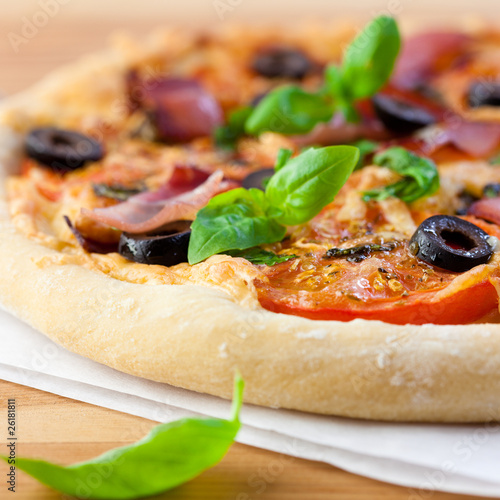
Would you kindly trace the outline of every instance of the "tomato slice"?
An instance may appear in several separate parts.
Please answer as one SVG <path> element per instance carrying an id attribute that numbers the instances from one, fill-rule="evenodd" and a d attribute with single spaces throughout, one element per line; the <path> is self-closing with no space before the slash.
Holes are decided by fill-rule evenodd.
<path id="1" fill-rule="evenodd" d="M 299 300 L 284 300 L 275 294 L 273 289 L 262 285 L 258 288 L 259 292 L 259 300 L 262 306 L 270 311 L 300 316 L 311 319 L 320 320 L 350 321 L 357 318 L 369 320 L 378 320 L 394 324 L 413 324 L 418 325 L 430 323 L 437 324 L 468 324 L 479 320 L 498 308 L 498 295 L 493 284 L 487 280 L 469 287 L 441 300 L 435 301 L 436 292 L 421 293 L 411 297 L 404 301 L 366 302 L 361 304 L 338 302 L 335 297 L 330 297 L 332 301 L 330 306 L 324 306 L 312 307 L 302 302 L 299 297 L 293 297 Z"/>
<path id="2" fill-rule="evenodd" d="M 291 241 L 285 251 L 299 257 L 262 270 L 265 277 L 255 282 L 261 306 L 269 310 L 319 320 L 349 321 L 357 318 L 382 321 L 394 324 L 467 324 L 480 320 L 491 313 L 498 312 L 498 294 L 495 285 L 500 282 L 498 266 L 488 265 L 479 266 L 466 273 L 456 273 L 436 268 L 414 257 L 408 249 L 408 240 L 403 240 L 379 245 L 380 237 L 375 231 L 373 236 L 365 236 L 366 246 L 350 257 L 328 256 L 327 246 L 319 241 L 304 245 L 304 237 L 299 243 Z M 500 232 L 497 226 L 468 217 L 469 221 L 475 223 L 491 234 L 498 237 Z"/>

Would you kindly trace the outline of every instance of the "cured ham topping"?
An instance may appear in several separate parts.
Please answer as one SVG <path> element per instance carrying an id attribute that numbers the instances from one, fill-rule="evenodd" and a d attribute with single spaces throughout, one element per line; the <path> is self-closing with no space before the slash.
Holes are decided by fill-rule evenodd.
<path id="1" fill-rule="evenodd" d="M 468 211 L 468 214 L 494 223 L 500 226 L 500 197 L 496 197 L 494 198 L 485 198 L 476 202 L 472 204 Z"/>
<path id="2" fill-rule="evenodd" d="M 432 154 L 440 148 L 447 145 L 451 145 L 463 152 L 475 157 L 484 158 L 493 153 L 500 143 L 500 124 L 487 122 L 476 122 L 468 121 L 457 115 L 449 116 L 447 121 L 439 125 L 435 128 L 424 130 L 422 134 L 414 139 L 404 140 L 404 144 L 414 151 L 420 149 L 426 154 Z M 410 145 L 413 140 L 415 145 Z"/>
<path id="3" fill-rule="evenodd" d="M 134 108 L 141 108 L 148 112 L 154 121 L 159 138 L 167 141 L 178 142 L 190 141 L 196 138 L 211 135 L 215 128 L 223 123 L 223 113 L 219 104 L 212 95 L 205 90 L 199 82 L 190 79 L 172 78 L 143 80 L 133 71 L 129 74 L 127 82 L 130 99 Z"/>
<path id="4" fill-rule="evenodd" d="M 395 86 L 401 89 L 414 89 L 422 85 L 439 71 L 440 67 L 446 66 L 457 56 L 462 53 L 467 43 L 470 39 L 467 35 L 459 33 L 447 32 L 432 32 L 417 35 L 406 40 L 404 43 L 391 79 L 391 83 Z"/>
<path id="5" fill-rule="evenodd" d="M 148 192 L 133 196 L 125 202 L 109 207 L 90 210 L 82 208 L 82 215 L 109 226 L 134 234 L 153 231 L 172 221 L 183 220 L 193 220 L 199 209 L 206 205 L 211 198 L 217 194 L 236 187 L 236 183 L 223 180 L 224 174 L 218 170 L 211 175 L 194 168 L 184 168 L 176 167 L 168 183 L 155 192 Z"/>

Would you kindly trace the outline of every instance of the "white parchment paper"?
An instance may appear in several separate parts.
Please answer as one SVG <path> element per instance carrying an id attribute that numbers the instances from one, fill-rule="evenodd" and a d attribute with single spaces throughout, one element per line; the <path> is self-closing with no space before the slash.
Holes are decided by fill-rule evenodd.
<path id="1" fill-rule="evenodd" d="M 398 424 L 360 421 L 245 405 L 242 414 L 243 428 L 238 437 L 239 442 L 294 456 L 326 462 L 355 473 L 409 487 L 410 500 L 429 498 L 427 489 L 496 497 L 500 498 L 500 424 L 457 425 Z M 194 415 L 203 415 L 224 418 L 229 416 L 230 403 L 218 398 L 189 391 L 127 375 L 67 351 L 5 312 L 0 311 L 0 378 L 78 400 L 163 422 Z"/>

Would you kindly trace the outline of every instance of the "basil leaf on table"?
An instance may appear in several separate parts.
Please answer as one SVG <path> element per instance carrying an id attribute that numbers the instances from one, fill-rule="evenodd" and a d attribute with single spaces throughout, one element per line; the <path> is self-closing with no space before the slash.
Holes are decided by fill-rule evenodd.
<path id="1" fill-rule="evenodd" d="M 330 203 L 349 177 L 359 158 L 359 152 L 357 148 L 350 146 L 333 146 L 319 149 L 311 149 L 292 159 L 273 176 L 267 185 L 265 193 L 267 199 L 273 208 L 278 209 L 274 219 L 281 224 L 288 225 L 293 225 L 305 223 L 319 213 L 323 207 Z"/>
<path id="2" fill-rule="evenodd" d="M 258 245 L 280 241 L 285 236 L 286 228 L 268 217 L 269 205 L 263 191 L 253 188 L 247 190 L 242 187 L 216 196 L 204 208 L 199 211 L 195 220 L 191 227 L 191 234 L 188 252 L 188 260 L 190 264 L 198 263 L 213 255 L 230 250 L 241 250 Z"/>
<path id="3" fill-rule="evenodd" d="M 254 247 L 246 250 L 241 250 L 228 252 L 230 256 L 244 258 L 254 264 L 259 265 L 263 265 L 272 266 L 298 257 L 295 255 L 279 255 L 262 249 L 258 247 Z"/>
<path id="4" fill-rule="evenodd" d="M 243 107 L 233 111 L 230 115 L 227 124 L 216 129 L 214 133 L 214 137 L 216 145 L 221 148 L 231 150 L 236 148 L 236 144 L 239 138 L 245 134 L 245 123 L 253 111 L 253 107 Z"/>
<path id="5" fill-rule="evenodd" d="M 188 260 L 190 264 L 195 264 L 215 254 L 237 250 L 245 250 L 263 244 L 275 243 L 282 240 L 286 233 L 286 225 L 293 225 L 306 222 L 319 213 L 323 207 L 332 201 L 353 170 L 359 158 L 359 150 L 351 146 L 331 146 L 319 149 L 311 148 L 293 159 L 288 159 L 291 153 L 281 152 L 277 162 L 278 170 L 269 180 L 265 190 L 239 188 L 216 196 L 200 211 L 191 227 L 191 234 L 188 252 Z"/>
<path id="6" fill-rule="evenodd" d="M 92 460 L 66 467 L 40 460 L 16 458 L 16 466 L 44 484 L 65 494 L 93 499 L 136 499 L 164 492 L 188 481 L 219 462 L 224 456 L 233 442 L 240 428 L 239 413 L 241 409 L 244 383 L 239 374 L 235 379 L 235 386 L 231 420 L 210 418 L 204 419 L 188 418 L 157 426 L 144 438 L 136 443 L 109 451 Z"/>
<path id="7" fill-rule="evenodd" d="M 439 189 L 439 174 L 436 166 L 432 160 L 417 155 L 401 147 L 392 147 L 374 156 L 374 164 L 386 167 L 403 176 L 403 179 L 391 185 L 365 192 L 363 198 L 365 201 L 372 200 L 380 201 L 392 196 L 399 198 L 408 204 L 422 197 L 431 195 Z"/>
<path id="8" fill-rule="evenodd" d="M 286 86 L 275 90 L 269 93 L 257 106 L 246 122 L 245 129 L 248 134 L 257 135 L 266 131 L 276 132 L 287 135 L 302 134 L 309 132 L 319 123 L 329 121 L 333 114 L 333 107 L 322 95 L 307 92 L 296 86 Z"/>

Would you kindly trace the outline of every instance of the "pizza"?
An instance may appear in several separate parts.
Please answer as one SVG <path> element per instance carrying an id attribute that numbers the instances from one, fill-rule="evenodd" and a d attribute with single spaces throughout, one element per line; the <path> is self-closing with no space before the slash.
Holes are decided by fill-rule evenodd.
<path id="1" fill-rule="evenodd" d="M 239 369 L 246 383 L 247 403 L 349 417 L 398 421 L 484 422 L 500 418 L 500 336 L 498 300 L 500 288 L 500 33 L 487 27 L 401 35 L 395 20 L 381 15 L 360 31 L 351 26 L 299 26 L 293 30 L 237 27 L 199 34 L 167 29 L 141 41 L 118 39 L 114 48 L 57 71 L 34 88 L 3 103 L 0 115 L 2 184 L 0 250 L 4 270 L 0 286 L 1 305 L 67 349 L 124 372 L 192 390 L 230 398 L 234 371 Z"/>

